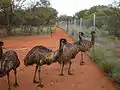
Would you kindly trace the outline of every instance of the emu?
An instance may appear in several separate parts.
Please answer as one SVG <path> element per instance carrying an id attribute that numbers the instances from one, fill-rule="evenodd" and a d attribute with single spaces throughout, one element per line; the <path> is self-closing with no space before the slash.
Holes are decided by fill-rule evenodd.
<path id="1" fill-rule="evenodd" d="M 3 55 L 3 51 L 2 47 L 4 44 L 1 40 L 0 42 L 0 77 L 2 77 L 6 75 L 7 75 L 8 83 L 8 90 L 11 90 L 10 83 L 9 73 L 12 69 L 14 72 L 15 78 L 15 82 L 14 87 L 18 87 L 19 86 L 17 80 L 17 68 L 19 67 L 20 63 L 19 58 L 18 60 L 18 56 L 16 52 L 12 50 L 6 51 Z"/>
<path id="2" fill-rule="evenodd" d="M 65 75 L 63 73 L 64 65 L 69 63 L 68 71 L 68 75 L 72 75 L 74 73 L 71 73 L 70 68 L 71 70 L 72 61 L 71 60 L 75 58 L 75 56 L 80 52 L 78 51 L 83 50 L 83 46 L 82 48 L 81 45 L 82 39 L 79 39 L 79 41 L 72 43 L 67 42 L 64 46 L 63 50 L 63 54 L 57 59 L 57 61 L 61 66 L 61 70 L 59 75 L 61 76 Z"/>
<path id="3" fill-rule="evenodd" d="M 71 43 L 67 42 L 68 43 L 64 45 L 66 46 L 63 48 L 63 53 L 57 60 L 57 62 L 61 65 L 61 69 L 60 76 L 61 76 L 65 75 L 63 73 L 64 65 L 68 63 L 69 63 L 68 71 L 68 75 L 72 75 L 74 73 L 71 73 L 70 68 L 71 70 L 72 61 L 71 60 L 75 58 L 75 57 L 80 51 L 83 52 L 90 50 L 88 49 L 91 48 L 94 43 L 94 36 L 93 38 L 95 31 L 93 31 L 91 32 L 92 38 L 90 43 L 90 41 L 88 42 L 87 40 L 83 40 L 84 33 L 83 32 L 79 32 L 79 40 L 75 42 Z"/>
<path id="4" fill-rule="evenodd" d="M 95 31 L 91 31 L 91 41 L 83 39 L 84 35 L 84 33 L 83 32 L 79 32 L 79 39 L 82 39 L 81 46 L 82 47 L 84 48 L 81 50 L 80 49 L 81 53 L 81 60 L 80 65 L 83 65 L 84 61 L 83 60 L 83 52 L 84 54 L 87 50 L 88 52 L 91 47 L 92 49 L 92 47 L 95 43 L 95 38 L 96 32 Z"/>
<path id="5" fill-rule="evenodd" d="M 63 52 L 64 44 L 66 44 L 67 40 L 62 38 L 60 40 L 59 50 L 58 48 L 56 51 L 52 51 L 52 50 L 45 47 L 41 45 L 33 47 L 27 54 L 24 59 L 24 65 L 26 66 L 30 66 L 34 64 L 36 64 L 36 66 L 33 79 L 33 83 L 40 83 L 38 85 L 39 88 L 40 86 L 42 88 L 44 86 L 41 81 L 40 72 L 41 74 L 41 69 L 42 65 L 47 65 L 45 64 L 49 65 L 55 62 L 56 62 L 57 59 L 61 56 Z M 35 80 L 36 76 L 36 73 L 38 69 L 39 82 L 38 82 Z"/>

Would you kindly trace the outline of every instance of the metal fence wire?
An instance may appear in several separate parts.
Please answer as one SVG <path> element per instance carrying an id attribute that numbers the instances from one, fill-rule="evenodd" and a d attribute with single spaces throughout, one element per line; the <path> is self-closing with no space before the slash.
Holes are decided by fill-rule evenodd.
<path id="1" fill-rule="evenodd" d="M 80 24 L 77 19 L 76 21 L 73 22 L 75 23 L 72 23 L 68 22 L 68 25 L 66 21 L 60 21 L 58 22 L 58 26 L 59 26 L 64 29 L 66 33 L 67 31 L 68 35 L 69 35 L 74 39 L 72 40 L 76 40 L 74 41 L 78 40 L 78 34 L 81 30 L 84 34 L 85 32 L 85 39 L 90 40 L 91 38 L 91 34 L 90 34 L 92 30 L 96 30 L 96 34 L 97 34 L 95 45 L 100 45 L 107 49 L 109 51 L 115 52 L 114 51 L 116 50 L 116 46 L 118 46 L 118 43 L 115 43 L 115 41 L 114 36 L 110 35 L 108 31 L 107 31 L 103 28 L 99 29 L 95 28 L 94 24 L 95 24 L 93 19 L 93 22 L 88 21 L 90 20 L 84 20 L 84 18 Z"/>

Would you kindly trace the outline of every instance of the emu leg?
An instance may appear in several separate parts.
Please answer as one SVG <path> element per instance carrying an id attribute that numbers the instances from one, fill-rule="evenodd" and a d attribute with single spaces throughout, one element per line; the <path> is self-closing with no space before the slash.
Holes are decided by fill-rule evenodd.
<path id="1" fill-rule="evenodd" d="M 64 61 L 62 64 L 61 73 L 60 72 L 59 76 L 64 76 L 63 71 L 64 65 Z"/>
<path id="2" fill-rule="evenodd" d="M 83 65 L 84 61 L 83 60 L 83 52 L 81 52 L 81 60 L 80 65 Z"/>
<path id="3" fill-rule="evenodd" d="M 74 74 L 70 72 L 72 62 L 70 60 L 68 71 L 68 75 L 72 75 Z"/>
<path id="4" fill-rule="evenodd" d="M 10 83 L 9 77 L 9 73 L 7 73 L 8 83 L 8 90 L 11 90 Z"/>
<path id="5" fill-rule="evenodd" d="M 17 73 L 16 69 L 14 69 L 15 81 L 14 88 L 15 86 L 15 88 L 19 86 L 17 80 Z"/>
<path id="6" fill-rule="evenodd" d="M 38 70 L 39 82 L 38 87 L 44 88 L 42 87 L 44 86 L 41 82 L 40 74 L 41 72 L 41 66 L 38 66 Z"/>
<path id="7" fill-rule="evenodd" d="M 51 38 L 52 36 L 52 31 L 51 33 Z"/>
<path id="8" fill-rule="evenodd" d="M 38 65 L 36 65 L 36 66 L 33 79 L 33 83 L 39 83 L 39 82 L 35 80 L 36 76 L 37 68 L 38 70 Z"/>

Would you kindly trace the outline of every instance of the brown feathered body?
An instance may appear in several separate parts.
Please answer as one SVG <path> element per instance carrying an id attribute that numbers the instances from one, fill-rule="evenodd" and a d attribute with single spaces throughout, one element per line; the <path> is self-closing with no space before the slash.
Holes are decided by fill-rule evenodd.
<path id="1" fill-rule="evenodd" d="M 70 62 L 71 60 L 71 59 L 75 58 L 75 57 L 79 51 L 79 46 L 75 44 L 71 43 L 67 43 L 64 47 L 63 50 L 63 54 L 59 57 L 58 61 L 60 64 L 64 62 L 65 64 Z"/>
<path id="2" fill-rule="evenodd" d="M 78 45 L 79 51 L 84 52 L 88 51 L 92 46 L 92 45 L 91 41 L 86 40 L 82 40 L 79 45 L 79 41 L 74 42 L 74 44 Z"/>
<path id="3" fill-rule="evenodd" d="M 4 76 L 5 75 L 11 71 L 12 70 L 16 69 L 18 66 L 19 68 L 20 62 L 19 60 L 16 52 L 12 50 L 8 50 L 10 51 L 5 52 L 1 58 L 0 61 L 0 77 Z"/>
<path id="4" fill-rule="evenodd" d="M 9 73 L 12 69 L 14 72 L 15 78 L 15 82 L 14 87 L 18 87 L 17 77 L 16 73 L 17 75 L 17 68 L 19 67 L 20 63 L 19 58 L 18 60 L 18 56 L 16 52 L 12 50 L 6 51 L 7 52 L 3 53 L 2 45 L 3 47 L 3 42 L 0 41 L 0 77 L 2 77 L 6 75 L 7 75 L 8 83 L 8 90 L 11 90 L 10 83 Z"/>
<path id="5" fill-rule="evenodd" d="M 58 52 L 58 51 L 57 49 L 54 53 L 52 50 L 45 47 L 41 45 L 39 45 L 34 47 L 28 52 L 28 53 L 25 58 L 24 60 L 24 64 L 27 66 L 35 64 L 42 65 L 46 65 L 44 64 L 50 65 L 54 60 L 54 58 L 56 58 L 58 54 L 59 57 Z"/>

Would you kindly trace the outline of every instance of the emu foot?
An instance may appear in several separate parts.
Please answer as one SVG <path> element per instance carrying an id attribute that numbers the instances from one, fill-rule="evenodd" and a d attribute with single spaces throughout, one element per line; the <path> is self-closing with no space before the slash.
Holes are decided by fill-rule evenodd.
<path id="1" fill-rule="evenodd" d="M 18 83 L 15 83 L 14 86 L 15 88 L 19 87 Z"/>
<path id="2" fill-rule="evenodd" d="M 73 75 L 73 73 L 69 72 L 68 71 L 68 75 Z"/>
<path id="3" fill-rule="evenodd" d="M 83 60 L 81 63 L 80 61 L 80 65 L 84 65 L 84 64 Z"/>
<path id="4" fill-rule="evenodd" d="M 38 81 L 34 80 L 33 79 L 33 83 L 40 83 Z"/>
<path id="5" fill-rule="evenodd" d="M 65 75 L 61 73 L 60 75 L 59 73 L 59 76 L 63 76 Z"/>
<path id="6" fill-rule="evenodd" d="M 8 90 L 11 90 L 11 88 L 8 88 Z"/>
<path id="7" fill-rule="evenodd" d="M 45 86 L 42 84 L 38 84 L 37 87 L 39 87 L 43 88 Z"/>

